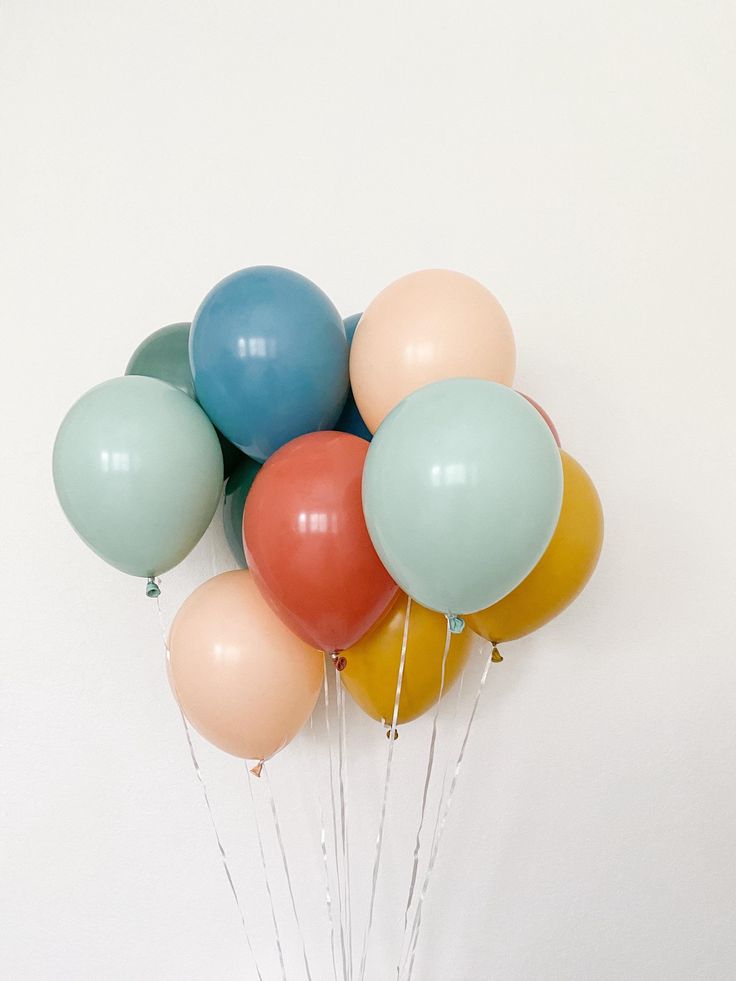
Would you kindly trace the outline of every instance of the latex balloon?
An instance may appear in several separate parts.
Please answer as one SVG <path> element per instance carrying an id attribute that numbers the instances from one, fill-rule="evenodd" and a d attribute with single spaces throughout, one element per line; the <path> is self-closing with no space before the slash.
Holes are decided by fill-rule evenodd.
<path id="1" fill-rule="evenodd" d="M 489 606 L 512 590 L 533 568 L 549 542 L 558 519 L 562 495 L 562 472 L 559 451 L 546 423 L 526 399 L 506 386 L 478 379 L 451 379 L 429 385 L 407 397 L 386 419 L 370 444 L 363 479 L 363 505 L 370 536 L 384 565 L 402 589 L 423 605 L 446 614 L 472 612 Z"/>
<path id="2" fill-rule="evenodd" d="M 369 429 L 374 432 L 390 411 L 409 394 L 429 383 L 453 377 L 481 378 L 512 385 L 516 360 L 513 335 L 506 314 L 493 294 L 472 278 L 450 270 L 423 270 L 401 278 L 384 289 L 369 305 L 362 317 L 350 354 L 350 379 L 357 406 Z"/>
<path id="3" fill-rule="evenodd" d="M 350 388 L 344 408 L 335 426 L 335 430 L 351 433 L 370 442 L 372 435 L 361 416 Z M 350 348 L 356 329 L 362 314 L 354 314 L 344 320 L 346 336 Z"/>
<path id="4" fill-rule="evenodd" d="M 139 375 L 157 378 L 177 387 L 191 398 L 195 398 L 194 385 L 190 367 L 188 351 L 190 327 L 190 323 L 174 323 L 158 330 L 146 337 L 132 354 L 126 369 L 126 375 Z"/>
<path id="5" fill-rule="evenodd" d="M 321 688 L 323 676 L 323 658 L 290 632 L 263 600 L 247 570 L 223 573 L 202 584 L 183 604 L 172 624 L 169 642 L 169 678 L 176 697 L 186 717 L 205 738 L 224 751 L 245 759 L 267 760 L 288 744 L 309 718 Z"/>
<path id="6" fill-rule="evenodd" d="M 223 522 L 226 539 L 229 547 L 236 561 L 241 568 L 247 567 L 243 546 L 243 513 L 246 499 L 254 480 L 262 466 L 245 456 L 241 464 L 230 477 L 225 486 L 225 493 L 223 507 Z"/>
<path id="7" fill-rule="evenodd" d="M 332 432 L 306 434 L 284 446 L 266 462 L 255 481 L 246 500 L 243 525 L 245 555 L 256 582 L 270 604 L 291 630 L 311 645 L 331 653 L 344 650 L 358 641 L 386 610 L 398 590 L 376 554 L 367 532 L 361 504 L 361 478 L 369 444 L 350 434 Z"/>
<path id="8" fill-rule="evenodd" d="M 174 385 L 190 397 L 195 398 L 194 384 L 189 361 L 189 343 L 190 323 L 177 323 L 162 328 L 145 338 L 134 352 L 130 359 L 126 369 L 126 375 L 138 375 L 156 378 Z M 223 458 L 225 478 L 229 476 L 243 458 L 239 450 L 218 431 Z"/>
<path id="9" fill-rule="evenodd" d="M 544 625 L 565 609 L 580 593 L 594 572 L 601 549 L 603 537 L 603 516 L 601 504 L 593 482 L 580 464 L 563 450 L 561 454 L 564 474 L 564 489 L 561 512 L 554 534 L 544 554 L 532 571 L 512 592 L 491 607 L 466 617 L 468 625 L 480 635 L 496 643 L 513 640 L 524 636 Z"/>
<path id="10" fill-rule="evenodd" d="M 215 286 L 205 298 L 194 317 L 190 339 L 190 359 L 198 399 L 213 422 L 241 451 L 261 462 L 287 441 L 307 432 L 330 429 L 339 418 L 348 392 L 348 347 L 343 324 L 332 302 L 316 285 L 296 272 L 272 266 L 258 266 L 236 272 Z"/>
<path id="11" fill-rule="evenodd" d="M 392 724 L 407 605 L 407 596 L 400 592 L 389 611 L 361 640 L 347 651 L 347 665 L 341 677 L 350 695 L 369 716 L 384 724 Z M 410 610 L 405 661 L 398 715 L 399 725 L 414 720 L 435 705 L 441 689 L 443 656 L 447 633 L 447 618 L 412 601 Z M 444 694 L 449 691 L 461 673 L 471 653 L 482 641 L 467 629 L 458 634 L 450 633 L 450 643 L 445 666 Z"/>
<path id="12" fill-rule="evenodd" d="M 540 414 L 548 426 L 558 446 L 561 447 L 559 435 L 557 430 L 552 420 L 546 411 L 532 398 L 524 393 L 518 392 L 534 406 Z"/>
<path id="13" fill-rule="evenodd" d="M 222 453 L 214 429 L 197 403 L 167 383 L 147 377 L 127 376 L 99 384 L 76 402 L 63 420 L 54 445 L 53 472 L 57 495 L 65 513 L 78 535 L 106 562 L 131 575 L 148 577 L 158 575 L 178 564 L 187 555 L 205 532 L 219 503 L 223 477 Z"/>

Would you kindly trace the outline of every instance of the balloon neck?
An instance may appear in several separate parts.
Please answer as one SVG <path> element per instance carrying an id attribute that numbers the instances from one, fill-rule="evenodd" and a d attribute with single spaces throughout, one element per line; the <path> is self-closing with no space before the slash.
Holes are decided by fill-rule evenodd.
<path id="1" fill-rule="evenodd" d="M 493 643 L 491 655 L 491 661 L 494 663 L 501 663 L 504 659 L 495 643 Z"/>
<path id="2" fill-rule="evenodd" d="M 149 577 L 146 584 L 146 596 L 150 598 L 158 598 L 161 592 L 160 587 L 157 581 L 154 577 Z"/>
<path id="3" fill-rule="evenodd" d="M 329 655 L 335 668 L 338 672 L 342 672 L 346 668 L 347 664 L 347 658 L 343 655 L 337 652 L 333 652 Z"/>
<path id="4" fill-rule="evenodd" d="M 261 776 L 265 761 L 260 759 L 257 764 L 252 768 L 250 769 L 250 773 L 254 775 L 255 777 L 260 778 Z"/>
<path id="5" fill-rule="evenodd" d="M 398 728 L 393 728 L 389 725 L 386 729 L 386 738 L 390 740 L 391 739 L 396 740 L 399 736 Z"/>
<path id="6" fill-rule="evenodd" d="M 455 615 L 448 615 L 447 618 L 449 628 L 451 633 L 456 634 L 461 634 L 465 627 L 465 622 L 462 617 Z"/>

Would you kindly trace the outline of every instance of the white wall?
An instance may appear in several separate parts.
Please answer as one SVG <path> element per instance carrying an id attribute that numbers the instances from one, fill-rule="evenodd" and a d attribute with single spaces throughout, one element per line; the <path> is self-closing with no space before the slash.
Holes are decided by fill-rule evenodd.
<path id="1" fill-rule="evenodd" d="M 156 612 L 136 582 L 103 565 L 77 541 L 54 500 L 49 458 L 56 427 L 71 401 L 98 381 L 121 373 L 132 348 L 152 329 L 190 316 L 209 286 L 233 269 L 264 261 L 295 267 L 321 284 L 348 315 L 403 271 L 434 265 L 457 267 L 482 279 L 503 299 L 520 347 L 518 385 L 549 409 L 568 448 L 593 474 L 605 506 L 608 536 L 598 574 L 576 607 L 540 634 L 506 649 L 506 661 L 492 671 L 429 897 L 416 978 L 422 981 L 661 981 L 727 980 L 736 976 L 734 729 L 734 325 L 735 9 L 729 1 L 675 3 L 666 0 L 389 3 L 112 0 L 5 0 L 0 11 L 3 410 L 1 686 L 0 973 L 9 979 L 221 981 L 253 976 L 166 682 Z M 392 979 L 429 729 L 423 722 L 400 738 L 368 978 Z M 308 741 L 301 740 L 271 765 L 315 980 L 330 979 Z M 279 974 L 240 765 L 197 742 L 267 981 Z M 351 710 L 349 720 L 356 944 L 361 933 L 386 746 L 382 733 Z M 217 518 L 206 541 L 163 585 L 167 620 L 190 589 L 228 561 Z M 291 979 L 303 977 L 282 881 L 272 866 Z M 261 816 L 272 860 L 271 828 L 265 808 Z M 466 682 L 461 712 L 469 709 L 473 678 Z"/>

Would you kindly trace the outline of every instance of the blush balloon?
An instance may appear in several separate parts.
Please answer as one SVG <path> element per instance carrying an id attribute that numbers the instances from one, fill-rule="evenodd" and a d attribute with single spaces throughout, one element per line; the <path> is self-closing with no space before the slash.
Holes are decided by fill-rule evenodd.
<path id="1" fill-rule="evenodd" d="M 393 282 L 373 299 L 361 317 L 350 351 L 350 380 L 357 407 L 369 430 L 374 433 L 385 418 L 403 399 L 428 384 L 453 377 L 478 378 L 509 385 L 513 383 L 516 358 L 514 337 L 507 316 L 497 298 L 479 282 L 459 272 L 441 269 L 431 269 L 412 273 Z"/>
<path id="2" fill-rule="evenodd" d="M 245 759 L 267 760 L 291 741 L 308 719 L 321 689 L 324 659 L 290 632 L 264 601 L 247 570 L 223 573 L 203 583 L 183 604 L 172 623 L 169 641 L 169 680 L 184 714 L 201 734 L 220 749 Z"/>

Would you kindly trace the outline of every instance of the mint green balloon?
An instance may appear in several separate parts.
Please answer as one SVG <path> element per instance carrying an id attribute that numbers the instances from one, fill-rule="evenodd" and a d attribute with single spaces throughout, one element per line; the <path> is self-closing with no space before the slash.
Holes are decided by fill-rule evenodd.
<path id="1" fill-rule="evenodd" d="M 522 396 L 506 386 L 485 380 L 457 378 L 433 383 L 409 395 L 385 419 L 374 436 L 366 461 L 363 479 L 363 505 L 369 533 L 382 562 L 400 587 L 425 607 L 450 615 L 475 612 L 492 605 L 516 587 L 538 563 L 555 529 L 562 502 L 563 476 L 559 450 L 549 429 L 537 410 Z"/>
<path id="2" fill-rule="evenodd" d="M 144 578 L 158 575 L 180 563 L 204 534 L 218 505 L 223 481 L 223 460 L 216 432 L 201 408 L 192 399 L 170 384 L 144 376 L 127 376 L 102 383 L 85 394 L 72 407 L 61 424 L 53 450 L 53 474 L 57 495 L 65 514 L 81 539 L 106 562 L 126 573 Z"/>

